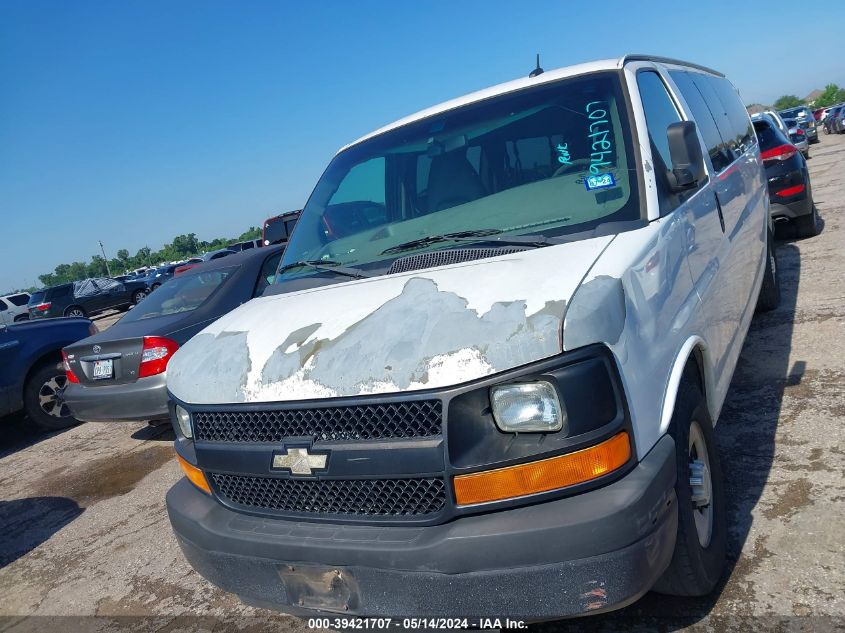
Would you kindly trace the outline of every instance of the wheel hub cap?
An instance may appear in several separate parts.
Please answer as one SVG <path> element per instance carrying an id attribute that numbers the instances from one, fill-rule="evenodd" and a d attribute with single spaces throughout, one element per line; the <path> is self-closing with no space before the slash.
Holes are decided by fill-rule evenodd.
<path id="1" fill-rule="evenodd" d="M 66 376 L 60 375 L 52 378 L 43 384 L 38 393 L 39 407 L 47 414 L 54 417 L 61 418 L 68 417 L 71 413 L 64 401 L 63 395 L 66 384 Z"/>
<path id="2" fill-rule="evenodd" d="M 689 443 L 688 452 L 690 497 L 696 532 L 701 546 L 706 548 L 710 543 L 713 525 L 712 480 L 709 465 L 709 456 L 704 435 L 698 422 L 694 420 L 690 427 Z"/>
<path id="3" fill-rule="evenodd" d="M 709 505 L 711 500 L 710 479 L 709 471 L 706 464 L 700 460 L 695 460 L 690 463 L 690 470 L 691 474 L 689 480 L 692 493 L 691 497 L 693 505 L 697 508 L 701 508 Z"/>

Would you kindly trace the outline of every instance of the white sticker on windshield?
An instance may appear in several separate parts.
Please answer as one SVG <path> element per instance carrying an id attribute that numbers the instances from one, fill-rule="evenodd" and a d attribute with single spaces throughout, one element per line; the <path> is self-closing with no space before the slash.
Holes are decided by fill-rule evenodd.
<path id="1" fill-rule="evenodd" d="M 584 182 L 585 186 L 588 191 L 613 187 L 616 186 L 616 182 L 612 173 L 603 173 L 605 174 L 593 175 L 586 178 Z"/>

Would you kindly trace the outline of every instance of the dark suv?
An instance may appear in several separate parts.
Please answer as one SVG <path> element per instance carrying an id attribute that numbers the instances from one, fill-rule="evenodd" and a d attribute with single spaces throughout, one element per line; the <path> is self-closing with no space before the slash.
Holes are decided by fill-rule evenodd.
<path id="1" fill-rule="evenodd" d="M 775 219 L 789 219 L 794 223 L 800 237 L 810 237 L 818 234 L 819 228 L 817 210 L 813 201 L 810 177 L 806 160 L 797 147 L 767 118 L 753 121 L 754 128 L 759 141 L 761 158 L 765 169 L 769 192 L 771 216 Z"/>
<path id="2" fill-rule="evenodd" d="M 111 309 L 127 308 L 140 302 L 147 295 L 144 281 L 129 281 L 121 282 L 107 278 L 93 278 L 56 286 L 34 293 L 28 304 L 30 319 L 56 317 L 87 317 Z"/>

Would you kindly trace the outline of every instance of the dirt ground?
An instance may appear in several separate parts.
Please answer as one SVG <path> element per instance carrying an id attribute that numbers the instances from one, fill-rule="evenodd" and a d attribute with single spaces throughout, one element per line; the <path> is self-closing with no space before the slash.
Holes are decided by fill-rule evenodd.
<path id="1" fill-rule="evenodd" d="M 779 310 L 754 318 L 717 430 L 729 494 L 730 566 L 722 585 L 707 599 L 687 600 L 650 594 L 627 609 L 604 616 L 538 627 L 547 630 L 823 631 L 845 630 L 845 342 L 845 178 L 845 136 L 824 136 L 812 147 L 810 164 L 815 199 L 825 227 L 815 239 L 794 240 L 789 226 L 780 226 L 778 258 L 783 296 Z M 171 445 L 174 436 L 168 426 L 155 428 L 142 424 L 87 424 L 45 437 L 31 432 L 24 418 L 4 419 L 0 436 L 0 632 L 54 629 L 100 631 L 115 628 L 158 631 L 195 630 L 306 630 L 305 621 L 248 607 L 204 581 L 186 563 L 171 532 L 164 505 L 165 491 L 181 477 Z M 113 315 L 97 320 L 101 330 L 115 320 Z"/>

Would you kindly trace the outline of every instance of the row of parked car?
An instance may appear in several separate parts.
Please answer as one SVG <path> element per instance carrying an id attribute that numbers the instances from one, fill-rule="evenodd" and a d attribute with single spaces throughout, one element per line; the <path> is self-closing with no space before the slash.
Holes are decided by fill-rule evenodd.
<path id="1" fill-rule="evenodd" d="M 24 407 L 32 421 L 44 430 L 53 430 L 89 420 L 155 420 L 167 417 L 167 399 L 163 374 L 169 359 L 179 346 L 215 319 L 262 292 L 272 282 L 285 246 L 276 245 L 212 259 L 164 282 L 147 296 L 143 280 L 118 282 L 104 277 L 66 284 L 34 294 L 37 315 L 30 321 L 24 316 L 0 327 L 0 416 Z M 98 332 L 96 326 L 85 317 L 110 308 L 133 307 L 105 332 Z M 25 295 L 11 296 L 20 302 Z"/>
<path id="2" fill-rule="evenodd" d="M 823 124 L 824 132 L 830 134 L 839 134 L 845 132 L 845 104 L 838 104 L 828 109 L 826 116 L 823 120 Z"/>
<path id="3" fill-rule="evenodd" d="M 41 386 L 52 411 L 90 421 L 172 419 L 183 478 L 166 495 L 169 517 L 188 561 L 205 577 L 248 602 L 289 611 L 378 616 L 409 612 L 445 616 L 463 613 L 542 619 L 607 610 L 630 603 L 651 588 L 682 596 L 702 596 L 718 585 L 725 565 L 728 515 L 714 428 L 753 313 L 776 308 L 781 298 L 772 219 L 794 219 L 806 236 L 818 231 L 807 165 L 781 116 L 749 118 L 735 87 L 719 72 L 675 59 L 634 55 L 530 75 L 420 112 L 364 137 L 340 150 L 318 181 L 288 243 L 207 262 L 163 283 L 106 331 L 63 345 L 64 384 Z M 15 337 L 27 324 L 6 327 Z"/>
<path id="4" fill-rule="evenodd" d="M 175 349 L 208 323 L 252 297 L 260 294 L 272 280 L 286 242 L 300 213 L 296 210 L 267 219 L 261 239 L 247 240 L 176 263 L 147 268 L 113 278 L 92 278 L 43 289 L 31 294 L 24 292 L 0 297 L 0 417 L 24 408 L 33 424 L 44 430 L 56 430 L 87 420 L 104 419 L 97 411 L 105 411 L 106 419 L 138 419 L 154 421 L 166 416 L 166 396 L 163 385 L 163 368 Z M 99 332 L 89 318 L 111 309 L 128 310 L 103 340 L 91 341 L 90 349 L 106 347 L 113 356 L 101 360 L 112 362 L 110 375 L 106 369 L 108 362 L 95 363 L 96 369 L 88 370 L 87 360 L 77 360 L 74 351 L 67 362 L 79 363 L 76 375 L 66 371 L 61 349 Z M 118 385 L 119 389 L 104 389 L 89 397 L 90 385 L 106 387 Z M 79 384 L 70 390 L 76 412 L 68 405 L 68 386 Z M 126 390 L 128 399 L 123 402 L 120 390 Z"/>

